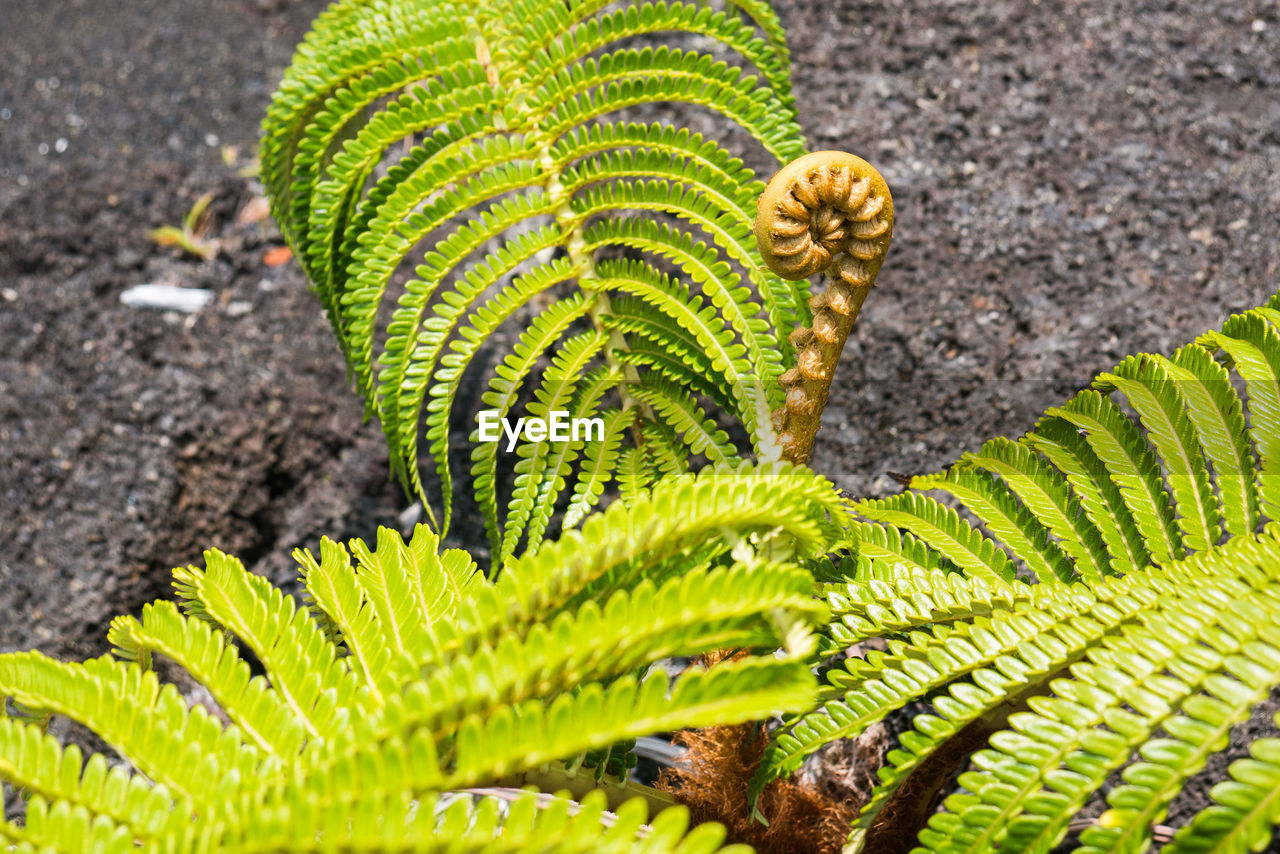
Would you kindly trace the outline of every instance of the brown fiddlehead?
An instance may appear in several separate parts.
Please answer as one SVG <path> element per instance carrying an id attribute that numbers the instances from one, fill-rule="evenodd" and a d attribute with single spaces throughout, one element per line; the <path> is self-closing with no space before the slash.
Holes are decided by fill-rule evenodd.
<path id="1" fill-rule="evenodd" d="M 862 158 L 839 151 L 820 151 L 803 156 L 776 173 L 758 200 L 755 230 L 760 253 L 771 270 L 790 281 L 804 279 L 820 273 L 828 280 L 825 292 L 810 299 L 814 325 L 798 328 L 789 336 L 798 353 L 796 366 L 779 377 L 786 393 L 785 403 L 772 413 L 782 458 L 799 464 L 808 460 L 842 349 L 887 252 L 893 230 L 893 206 L 889 189 L 880 174 Z"/>

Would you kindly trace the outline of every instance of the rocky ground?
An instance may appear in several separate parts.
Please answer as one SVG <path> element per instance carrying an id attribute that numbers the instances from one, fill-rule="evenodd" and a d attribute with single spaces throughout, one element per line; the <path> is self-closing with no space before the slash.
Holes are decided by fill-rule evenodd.
<path id="1" fill-rule="evenodd" d="M 295 263 L 280 263 L 280 240 L 242 171 L 253 161 L 259 119 L 295 44 L 324 4 L 318 0 L 229 0 L 199 4 L 154 0 L 116 2 L 6 0 L 0 52 L 0 651 L 33 647 L 75 658 L 102 652 L 107 621 L 168 590 L 168 569 L 218 545 L 274 578 L 288 576 L 291 549 L 330 536 L 371 536 L 378 524 L 396 524 L 406 502 L 388 478 L 381 437 L 344 386 L 344 369 L 326 324 Z M 853 150 L 878 165 L 895 193 L 895 245 L 847 351 L 812 463 L 855 494 L 884 494 L 896 488 L 889 474 L 934 470 L 991 435 L 1019 435 L 1047 408 L 1132 350 L 1168 350 L 1237 311 L 1263 302 L 1280 284 L 1280 10 L 1270 2 L 938 2 L 934 0 L 779 2 L 794 48 L 796 91 L 812 147 Z M 205 193 L 213 193 L 208 231 L 219 252 L 207 261 L 154 245 L 147 230 L 176 222 Z M 126 306 L 120 294 L 143 282 L 209 289 L 211 302 L 194 315 Z"/>

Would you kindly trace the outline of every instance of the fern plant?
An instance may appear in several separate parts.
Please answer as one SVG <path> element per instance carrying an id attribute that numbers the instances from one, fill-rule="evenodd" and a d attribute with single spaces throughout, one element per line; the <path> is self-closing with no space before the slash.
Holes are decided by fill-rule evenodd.
<path id="1" fill-rule="evenodd" d="M 822 631 L 823 651 L 863 650 L 826 673 L 818 707 L 793 717 L 772 736 L 753 789 L 798 768 L 806 757 L 835 739 L 857 736 L 892 712 L 921 701 L 930 707 L 903 733 L 848 840 L 847 851 L 1048 852 L 1061 842 L 1078 810 L 1104 790 L 1107 810 L 1079 834 L 1078 852 L 1140 852 L 1152 847 L 1174 797 L 1227 743 L 1233 729 L 1280 686 L 1280 528 L 1276 527 L 1280 462 L 1280 299 L 1241 315 L 1169 356 L 1132 356 L 1044 418 L 1021 440 L 994 439 L 941 474 L 914 478 L 903 495 L 857 503 L 852 552 L 829 570 L 826 594 L 834 619 Z M 1263 849 L 1280 819 L 1280 738 L 1258 738 L 1212 790 L 1212 802 L 1164 842 L 1165 852 L 1240 852 Z M 958 772 L 958 786 L 936 807 Z"/>
<path id="2" fill-rule="evenodd" d="M 831 485 L 804 468 L 840 351 L 888 248 L 894 216 L 887 186 L 863 160 L 831 151 L 802 156 L 782 31 L 763 0 L 736 0 L 720 12 L 699 4 L 589 0 L 342 0 L 323 15 L 297 53 L 264 126 L 263 173 L 279 224 L 312 279 L 371 415 L 381 420 L 397 478 L 432 510 L 420 455 L 439 482 L 441 535 L 454 515 L 458 403 L 507 328 L 521 328 L 489 377 L 480 402 L 501 415 L 600 417 L 602 441 L 520 444 L 507 488 L 497 447 L 471 433 L 468 472 L 501 571 L 491 580 L 429 530 L 300 555 L 306 610 L 217 551 L 175 576 L 182 607 L 161 601 L 111 627 L 116 656 L 64 665 L 34 653 L 0 656 L 0 692 L 16 713 L 0 720 L 0 777 L 31 795 L 23 819 L 0 825 L 15 850 L 715 850 L 724 832 L 669 809 L 645 826 L 645 805 L 667 807 L 661 792 L 619 781 L 635 736 L 676 727 L 727 726 L 787 713 L 769 736 L 746 797 L 757 799 L 823 747 L 920 702 L 844 844 L 846 851 L 1051 852 L 1085 805 L 1104 796 L 1109 808 L 1079 833 L 1079 851 L 1259 851 L 1280 821 L 1280 739 L 1257 738 L 1185 828 L 1161 827 L 1174 798 L 1280 681 L 1280 300 L 1242 315 L 1170 356 L 1139 355 L 1119 364 L 1016 441 L 997 439 L 889 499 L 842 504 Z M 628 109 L 671 102 L 708 108 L 785 164 L 766 187 L 720 143 L 662 125 L 627 121 Z M 62 746 L 39 730 L 55 714 L 89 726 L 131 762 L 135 774 Z M 156 655 L 172 661 L 208 690 L 216 710 L 192 707 L 150 670 Z M 625 46 L 657 32 L 714 40 L 737 58 L 728 64 L 695 50 Z M 727 649 L 747 651 L 670 679 L 655 662 Z M 810 298 L 807 278 L 824 273 L 826 292 Z M 590 516 L 610 491 L 624 499 Z"/>
<path id="3" fill-rule="evenodd" d="M 611 488 L 631 497 L 661 474 L 687 470 L 698 461 L 729 465 L 746 456 L 800 460 L 770 413 L 783 411 L 804 347 L 787 336 L 815 320 L 806 278 L 832 264 L 767 266 L 752 237 L 755 203 L 765 186 L 717 141 L 663 124 L 628 121 L 635 108 L 676 104 L 708 110 L 752 138 L 779 163 L 804 153 L 789 82 L 789 60 L 778 18 L 764 0 L 735 0 L 719 12 L 700 2 L 571 0 L 343 0 L 321 15 L 285 75 L 263 128 L 262 171 L 277 220 L 312 281 L 345 352 L 351 376 L 386 435 L 393 473 L 431 511 L 420 456 L 439 481 L 440 531 L 451 526 L 456 477 L 466 469 L 498 563 L 552 533 L 559 509 L 566 529 L 578 523 Z M 854 260 L 831 268 L 864 294 L 887 248 L 893 213 L 886 187 L 870 167 L 855 158 L 844 161 L 843 208 L 832 215 L 832 198 L 787 199 L 791 214 L 772 235 L 794 245 L 810 232 Z M 462 443 L 452 433 L 473 411 L 455 411 L 474 364 L 517 323 L 522 330 L 488 376 L 479 406 L 505 417 L 527 400 L 527 414 L 543 418 L 556 411 L 604 422 L 601 441 L 521 442 L 505 489 L 498 445 L 479 441 L 473 420 Z M 627 46 L 654 34 L 717 44 L 734 58 L 724 62 L 699 49 Z M 711 404 L 741 428 L 732 436 L 706 410 Z M 790 258 L 804 247 L 784 244 L 771 259 Z M 809 223 L 808 210 L 826 206 L 823 221 Z"/>
<path id="4" fill-rule="evenodd" d="M 673 727 L 732 722 L 807 706 L 815 686 L 805 661 L 822 607 L 811 595 L 811 576 L 800 562 L 833 546 L 838 495 L 824 479 L 783 466 L 669 480 L 630 506 L 619 504 L 508 566 L 496 583 L 486 580 L 466 551 L 440 549 L 438 536 L 421 526 L 409 542 L 384 529 L 373 547 L 324 541 L 319 556 L 298 552 L 306 608 L 220 552 L 206 552 L 205 565 L 174 571 L 179 604 L 160 600 L 110 626 L 115 655 L 68 665 L 35 652 L 0 655 L 0 695 L 19 713 L 0 719 L 0 780 L 28 793 L 25 821 L 0 821 L 0 837 L 8 851 L 176 851 L 718 851 L 724 833 L 708 825 L 688 833 L 686 813 L 670 809 L 645 826 L 645 803 L 669 807 L 661 792 L 615 781 L 627 766 L 629 739 Z M 53 715 L 68 717 L 95 732 L 131 764 L 133 771 L 59 743 L 40 729 Z M 709 668 L 691 668 L 673 680 L 651 663 L 675 655 L 694 655 L 725 646 L 763 651 Z M 192 706 L 151 667 L 159 657 L 181 667 L 212 699 Z M 572 793 L 581 803 L 518 790 L 524 786 Z"/>

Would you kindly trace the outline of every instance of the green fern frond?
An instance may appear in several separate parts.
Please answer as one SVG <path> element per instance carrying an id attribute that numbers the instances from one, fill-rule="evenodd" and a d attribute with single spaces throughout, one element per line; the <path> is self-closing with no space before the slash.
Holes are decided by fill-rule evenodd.
<path id="1" fill-rule="evenodd" d="M 1038 521 L 1035 515 L 1017 500 L 1006 484 L 980 468 L 966 465 L 963 460 L 951 467 L 945 476 L 925 476 L 914 478 L 910 485 L 912 489 L 945 491 L 958 498 L 985 523 L 989 531 L 1008 545 L 1012 553 L 1023 557 L 1029 569 L 1041 583 L 1050 583 L 1055 580 L 1072 581 L 1074 574 L 1066 555 L 1050 535 L 1049 529 Z"/>
<path id="2" fill-rule="evenodd" d="M 0 778 L 47 803 L 62 803 L 90 817 L 107 819 L 113 827 L 126 831 L 131 839 L 149 840 L 176 831 L 181 823 L 179 813 L 171 810 L 171 797 L 165 788 L 155 786 L 119 767 L 110 768 L 102 754 L 94 754 L 84 763 L 80 749 L 74 745 L 65 747 L 35 727 L 15 719 L 0 718 Z"/>
<path id="3" fill-rule="evenodd" d="M 0 655 L 0 694 L 25 708 L 66 717 L 88 727 L 130 760 L 140 771 L 184 801 L 202 804 L 234 792 L 243 781 L 250 780 L 273 763 L 247 742 L 236 728 L 226 729 L 200 705 L 190 709 L 172 685 L 162 686 L 152 672 L 105 657 L 74 664 L 61 663 L 36 652 Z"/>
<path id="4" fill-rule="evenodd" d="M 666 377 L 652 374 L 631 389 L 633 394 L 638 400 L 648 404 L 670 424 L 693 455 L 703 455 L 713 464 L 727 465 L 738 454 L 728 435 L 714 424 L 707 421 L 694 397 Z"/>
<path id="5" fill-rule="evenodd" d="M 296 754 L 303 744 L 304 729 L 293 716 L 293 712 L 268 685 L 262 677 L 251 677 L 250 665 L 242 659 L 236 647 L 228 643 L 225 635 L 203 620 L 181 614 L 171 601 L 158 601 L 144 606 L 140 620 L 127 616 L 113 619 L 108 636 L 118 657 L 149 666 L 153 655 L 158 653 L 178 664 L 209 689 L 213 698 L 252 743 L 265 752 L 280 757 Z"/>
<path id="6" fill-rule="evenodd" d="M 1280 446 L 1280 334 L 1273 323 L 1256 311 L 1231 318 L 1220 332 L 1205 336 L 1204 343 L 1220 348 L 1232 361 L 1235 369 L 1245 381 L 1248 403 L 1248 420 L 1255 449 L 1260 459 L 1258 486 L 1262 512 L 1268 519 L 1280 518 Z"/>
<path id="7" fill-rule="evenodd" d="M 901 528 L 928 544 L 944 557 L 962 569 L 977 576 L 995 579 L 1012 580 L 1016 574 L 1016 568 L 1006 552 L 966 521 L 960 518 L 956 511 L 918 493 L 910 492 L 884 500 L 862 502 L 854 506 L 858 513 L 872 520 Z"/>
<path id="8" fill-rule="evenodd" d="M 723 11 L 685 2 L 454 3 L 340 2 L 319 18 L 294 57 L 263 124 L 262 171 L 275 216 L 311 279 L 341 342 L 355 384 L 386 435 L 394 476 L 436 516 L 423 479 L 425 462 L 440 485 L 441 530 L 451 523 L 454 501 L 451 428 L 461 377 L 506 324 L 519 323 L 547 334 L 522 336 L 514 355 L 528 368 L 509 371 L 495 391 L 503 418 L 534 386 L 525 385 L 563 333 L 577 333 L 555 306 L 579 305 L 597 332 L 608 332 L 608 346 L 591 352 L 583 375 L 607 364 L 618 383 L 576 403 L 583 419 L 633 409 L 636 429 L 605 431 L 612 448 L 568 448 L 551 463 L 522 440 L 514 494 L 499 496 L 498 449 L 472 438 L 470 480 L 497 559 L 537 545 L 555 519 L 546 509 L 571 508 L 574 521 L 608 496 L 599 463 L 620 458 L 621 443 L 656 438 L 646 456 L 661 471 L 676 471 L 677 436 L 689 434 L 691 402 L 663 393 L 664 406 L 648 404 L 664 381 L 679 383 L 709 363 L 717 376 L 697 388 L 733 413 L 755 452 L 775 447 L 770 413 L 783 399 L 776 381 L 797 359 L 786 334 L 812 321 L 806 288 L 767 271 L 751 230 L 761 182 L 719 143 L 676 127 L 620 121 L 619 111 L 647 104 L 680 104 L 717 113 L 782 162 L 803 154 L 784 38 L 776 14 L 761 0 L 734 3 Z M 673 321 L 647 324 L 636 354 L 612 304 L 618 295 L 637 295 Z M 680 282 L 647 262 L 607 263 L 601 255 L 621 245 L 675 265 Z M 637 39 L 682 32 L 725 52 L 636 44 Z M 740 460 L 741 452 L 713 432 L 695 440 L 713 462 Z M 662 355 L 677 351 L 686 370 Z M 414 276 L 402 284 L 402 270 L 412 263 Z M 573 476 L 589 464 L 598 474 Z"/>
<path id="9" fill-rule="evenodd" d="M 863 518 L 848 539 L 854 553 L 822 572 L 832 616 L 818 643 L 823 655 L 854 648 L 859 653 L 826 670 L 818 707 L 788 720 L 772 736 L 752 787 L 753 795 L 835 739 L 857 737 L 888 714 L 917 702 L 930 706 L 901 736 L 849 838 L 848 851 L 1048 852 L 1061 842 L 1078 811 L 1118 772 L 1124 783 L 1107 791 L 1108 811 L 1079 835 L 1081 852 L 1146 852 L 1175 797 L 1280 682 L 1280 532 L 1271 520 L 1267 461 L 1276 448 L 1280 357 L 1279 312 L 1261 309 L 1241 315 L 1170 357 L 1141 355 L 1126 360 L 1046 418 L 1020 440 L 994 439 L 941 474 L 914 478 L 906 494 L 853 506 Z M 1216 790 L 1216 801 L 1177 834 L 1168 851 L 1245 851 L 1269 839 L 1280 816 L 1271 792 L 1270 742 L 1264 739 Z M 920 493 L 945 490 L 963 506 L 958 511 Z M 958 771 L 958 782 L 936 813 L 932 805 Z M 1233 385 L 1233 371 L 1243 379 L 1243 395 Z M 1014 558 L 1031 574 L 1018 578 Z"/>
<path id="10" fill-rule="evenodd" d="M 466 552 L 440 549 L 440 537 L 421 525 L 409 542 L 382 530 L 375 545 L 323 541 L 319 556 L 297 553 L 309 605 L 303 607 L 226 555 L 210 550 L 204 566 L 175 570 L 176 588 L 189 613 L 162 601 L 114 622 L 109 636 L 119 656 L 66 665 L 34 652 L 0 655 L 0 700 L 28 713 L 32 720 L 0 717 L 0 779 L 30 794 L 24 822 L 0 821 L 0 838 L 20 850 L 101 851 L 522 851 L 546 844 L 558 850 L 718 851 L 724 830 L 710 825 L 689 831 L 687 814 L 677 809 L 643 828 L 645 801 L 666 807 L 670 800 L 649 788 L 615 781 L 635 737 L 682 727 L 726 725 L 808 708 L 815 693 L 812 626 L 825 616 L 805 563 L 839 542 L 842 507 L 832 484 L 804 469 L 778 465 L 712 470 L 665 481 L 630 507 L 618 502 L 562 537 L 509 559 L 497 581 L 486 579 Z M 109 769 L 105 757 L 62 747 L 36 725 L 55 715 L 77 720 L 109 743 L 141 773 Z M 185 670 L 217 707 L 193 706 L 149 667 L 158 655 Z M 660 662 L 729 647 L 745 651 L 742 658 L 670 676 Z M 580 375 L 570 349 L 557 377 L 581 376 L 580 392 L 597 397 L 608 368 Z M 579 802 L 515 790 L 542 782 L 574 792 Z M 510 810 L 496 810 L 494 790 L 511 792 Z M 614 423 L 624 430 L 631 412 L 621 411 Z M 619 806 L 615 817 L 602 816 L 607 802 Z"/>
<path id="11" fill-rule="evenodd" d="M 1136 412 L 1166 471 L 1166 480 L 1176 504 L 1181 511 L 1180 525 L 1187 548 L 1201 552 L 1215 544 L 1221 535 L 1221 509 L 1210 485 L 1207 464 L 1196 438 L 1185 397 L 1159 361 L 1137 355 L 1124 361 L 1111 372 L 1100 375 L 1094 383 L 1097 388 L 1116 388 L 1126 397 L 1129 404 Z"/>
<path id="12" fill-rule="evenodd" d="M 1077 497 L 1086 516 L 1099 530 L 1108 550 L 1111 569 L 1118 573 L 1135 571 L 1150 564 L 1151 557 L 1133 515 L 1119 487 L 1111 478 L 1101 460 L 1084 437 L 1083 432 L 1064 419 L 1051 416 L 1041 420 L 1034 431 L 1023 438 L 1022 442 L 1042 455 L 1063 474 Z"/>
<path id="13" fill-rule="evenodd" d="M 53 852 L 60 854 L 89 851 L 119 854 L 136 849 L 127 827 L 120 827 L 104 816 L 94 816 L 87 810 L 65 801 L 58 801 L 51 805 L 42 798 L 36 796 L 28 805 L 25 823 L 22 828 L 0 823 L 0 838 L 17 844 L 14 850 L 26 854 Z"/>
<path id="14" fill-rule="evenodd" d="M 1253 486 L 1256 475 L 1256 465 L 1244 419 L 1242 403 L 1232 384 L 1228 370 L 1216 361 L 1208 351 L 1196 344 L 1181 347 L 1169 360 L 1159 356 L 1150 357 L 1167 370 L 1185 397 L 1189 414 L 1206 455 L 1212 464 L 1222 503 L 1223 523 L 1229 535 L 1247 534 L 1256 530 L 1260 521 L 1259 496 Z"/>
<path id="15" fill-rule="evenodd" d="M 564 530 L 576 526 L 596 502 L 606 486 L 617 475 L 619 450 L 626 429 L 634 423 L 634 413 L 629 410 L 608 410 L 602 413 L 604 420 L 604 438 L 588 446 L 584 465 L 581 469 L 562 522 Z"/>
<path id="16" fill-rule="evenodd" d="M 573 323 L 587 314 L 591 306 L 590 301 L 582 295 L 576 295 L 555 302 L 539 315 L 522 334 L 510 354 L 496 367 L 489 381 L 489 388 L 482 396 L 483 403 L 500 417 L 506 417 L 515 405 L 521 386 L 543 355 L 569 328 Z M 498 521 L 497 457 L 500 449 L 497 443 L 476 443 L 472 450 L 472 462 L 477 500 L 485 517 L 486 526 L 494 551 L 500 551 L 506 526 Z"/>
<path id="17" fill-rule="evenodd" d="M 556 498 L 548 492 L 559 493 L 563 488 L 565 455 L 572 445 L 562 442 L 558 450 L 553 450 L 548 436 L 538 441 L 525 443 L 518 448 L 519 459 L 514 466 L 516 479 L 505 525 L 506 533 L 499 559 L 504 560 L 514 552 L 518 542 L 525 537 L 531 548 L 540 544 L 545 527 L 545 514 L 539 513 L 542 523 L 533 518 L 536 505 L 543 507 Z M 577 394 L 580 380 L 591 359 L 605 348 L 609 336 L 602 330 L 590 330 L 566 340 L 543 375 L 541 384 L 527 410 L 534 417 L 549 419 L 554 411 L 568 412 Z M 592 403 L 598 402 L 606 388 L 598 388 L 599 394 Z M 574 413 L 581 418 L 581 409 Z"/>
<path id="18" fill-rule="evenodd" d="M 1255 461 L 1273 453 L 1280 420 L 1273 418 L 1280 380 L 1280 338 L 1263 308 L 1231 318 L 1220 332 L 1210 333 L 1170 357 L 1142 355 L 1129 358 L 1061 407 L 1052 408 L 1031 433 L 1014 442 L 1000 438 L 965 456 L 944 475 L 918 477 L 906 495 L 857 505 L 862 516 L 913 533 L 937 553 L 968 573 L 1007 575 L 1008 569 L 998 552 L 1005 546 L 1042 581 L 1072 573 L 1093 584 L 1107 574 L 1137 572 L 1152 564 L 1164 565 L 1218 546 L 1224 537 L 1253 534 L 1265 518 L 1271 479 Z M 950 492 L 982 523 L 983 534 L 951 510 L 917 493 L 931 488 Z M 1244 400 L 1232 385 L 1231 367 L 1244 379 Z M 872 555 L 887 558 L 893 553 L 871 540 Z M 1116 400 L 1129 405 L 1137 417 L 1129 417 Z"/>
<path id="19" fill-rule="evenodd" d="M 1051 532 L 1083 580 L 1098 582 L 1110 569 L 1110 556 L 1101 533 L 1082 510 L 1082 502 L 1075 496 L 1066 477 L 1027 445 L 1000 438 L 986 442 L 977 454 L 965 454 L 960 462 L 996 474 L 1028 512 Z M 1051 569 L 1056 575 L 1062 572 L 1061 560 L 1055 560 L 1051 566 L 1042 556 L 1039 567 Z M 1048 577 L 1037 570 L 1037 574 L 1044 579 Z"/>
<path id="20" fill-rule="evenodd" d="M 239 561 L 213 549 L 205 553 L 205 569 L 192 566 L 175 570 L 175 587 L 190 613 L 219 625 L 241 639 L 263 664 L 274 687 L 301 723 L 309 738 L 317 737 L 351 714 L 359 713 L 368 702 L 334 648 L 307 612 L 264 579 L 247 572 Z"/>
<path id="21" fill-rule="evenodd" d="M 1213 803 L 1197 814 L 1190 823 L 1179 831 L 1170 845 L 1164 849 L 1170 854 L 1206 854 L 1210 852 L 1243 852 L 1260 850 L 1272 840 L 1274 826 L 1280 823 L 1280 811 L 1277 807 L 1277 800 L 1280 796 L 1280 740 L 1267 738 L 1257 740 L 1250 745 L 1249 758 L 1238 760 L 1229 767 L 1230 779 L 1217 784 L 1210 792 Z"/>
<path id="22" fill-rule="evenodd" d="M 228 850 L 286 850 L 304 852 L 350 851 L 374 853 L 392 851 L 449 854 L 519 854 L 530 851 L 624 854 L 748 854 L 742 846 L 722 846 L 724 830 L 714 825 L 700 825 L 690 830 L 688 814 L 680 808 L 665 810 L 647 824 L 645 802 L 632 799 L 611 814 L 605 799 L 598 791 L 579 802 L 525 792 L 481 789 L 445 800 L 432 797 L 419 800 L 402 796 L 360 800 L 351 811 L 338 811 L 314 798 L 291 804 L 288 809 L 254 816 L 248 824 L 235 830 L 227 842 Z"/>
<path id="23" fill-rule="evenodd" d="M 1127 417 L 1112 399 L 1087 389 L 1061 407 L 1051 408 L 1047 415 L 1060 417 L 1086 433 L 1085 438 L 1105 467 L 1127 504 L 1154 562 L 1164 564 L 1185 556 L 1182 540 L 1176 526 L 1172 499 L 1163 481 L 1155 453 L 1137 425 Z"/>

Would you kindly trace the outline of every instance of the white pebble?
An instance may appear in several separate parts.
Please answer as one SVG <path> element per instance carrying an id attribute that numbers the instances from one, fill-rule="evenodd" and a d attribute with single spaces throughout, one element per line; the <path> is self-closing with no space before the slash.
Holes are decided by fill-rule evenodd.
<path id="1" fill-rule="evenodd" d="M 179 286 L 160 284 L 140 284 L 132 287 L 123 292 L 120 298 L 122 303 L 131 307 L 160 309 L 191 313 L 198 311 L 212 299 L 212 292 L 206 289 L 184 288 Z"/>

